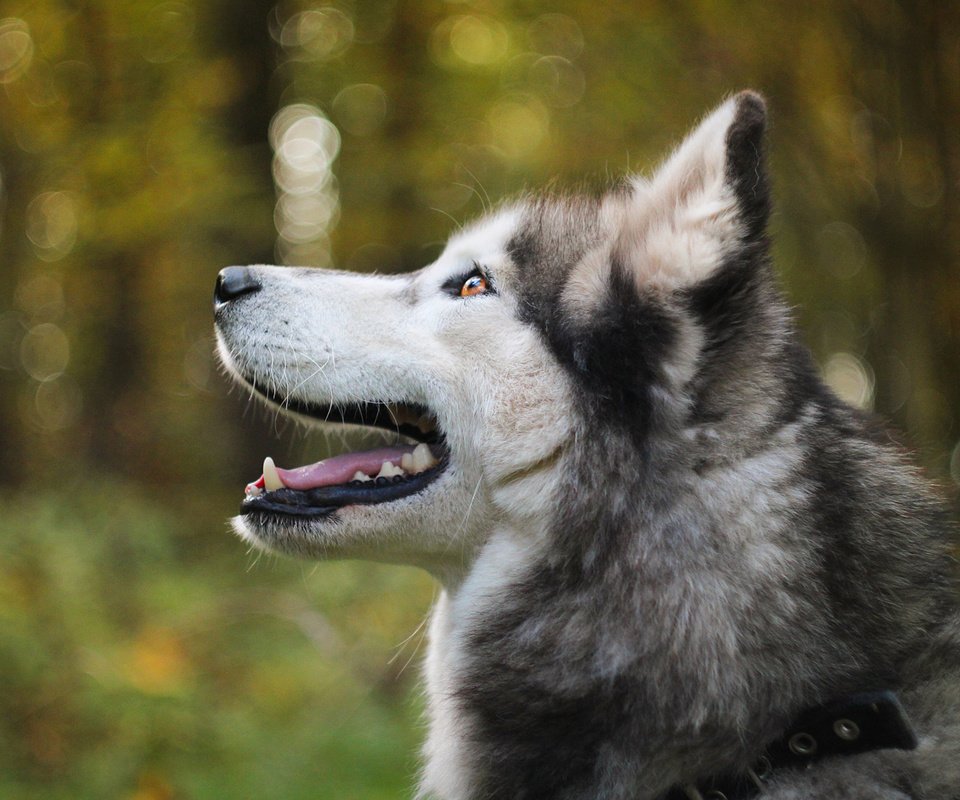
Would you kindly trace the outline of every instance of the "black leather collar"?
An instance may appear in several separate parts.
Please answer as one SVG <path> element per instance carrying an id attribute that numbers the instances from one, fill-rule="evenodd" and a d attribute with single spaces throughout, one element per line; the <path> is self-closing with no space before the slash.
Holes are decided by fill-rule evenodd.
<path id="1" fill-rule="evenodd" d="M 913 749 L 917 744 L 916 737 L 895 694 L 890 690 L 847 695 L 833 702 L 804 711 L 784 734 L 766 747 L 764 754 L 752 767 L 742 771 L 726 773 L 674 787 L 660 800 L 745 800 L 758 796 L 774 774 L 784 769 L 804 767 L 822 758 L 857 754 L 886 748 Z"/>

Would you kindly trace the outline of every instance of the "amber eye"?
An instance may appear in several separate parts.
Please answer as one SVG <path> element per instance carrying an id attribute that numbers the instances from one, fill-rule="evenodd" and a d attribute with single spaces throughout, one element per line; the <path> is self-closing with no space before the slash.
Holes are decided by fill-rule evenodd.
<path id="1" fill-rule="evenodd" d="M 489 289 L 488 281 L 482 274 L 473 274 L 464 283 L 460 289 L 459 296 L 463 298 L 479 295 L 486 293 Z"/>

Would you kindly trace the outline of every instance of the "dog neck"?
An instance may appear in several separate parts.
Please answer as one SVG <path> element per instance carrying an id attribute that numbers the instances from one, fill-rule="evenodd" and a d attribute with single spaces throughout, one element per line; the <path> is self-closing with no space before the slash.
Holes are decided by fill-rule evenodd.
<path id="1" fill-rule="evenodd" d="M 776 774 L 785 769 L 805 768 L 822 758 L 850 756 L 882 749 L 913 750 L 917 745 L 917 739 L 895 694 L 889 690 L 849 695 L 804 711 L 784 733 L 765 747 L 762 755 L 749 766 L 674 787 L 660 800 L 747 800 L 760 794 Z"/>
<path id="2" fill-rule="evenodd" d="M 514 592 L 517 578 L 544 555 L 535 535 L 521 536 L 514 530 L 494 533 L 466 575 L 447 584 L 432 617 L 426 672 L 430 729 L 424 750 L 425 762 L 420 798 L 469 799 L 485 779 L 479 773 L 477 745 L 483 698 L 476 695 L 476 686 L 503 668 L 510 670 L 512 653 L 497 649 L 495 659 L 480 664 L 477 659 L 477 632 L 489 619 L 511 613 L 503 601 Z M 848 695 L 839 702 L 812 709 L 799 717 L 780 737 L 746 752 L 741 747 L 713 748 L 700 763 L 714 774 L 702 781 L 704 772 L 697 772 L 697 759 L 684 758 L 684 766 L 668 753 L 651 750 L 648 755 L 635 753 L 636 773 L 652 786 L 668 786 L 676 779 L 678 768 L 696 782 L 678 785 L 660 800 L 686 800 L 690 798 L 749 798 L 765 770 L 750 765 L 753 757 L 762 752 L 774 770 L 805 763 L 827 755 L 850 754 L 883 747 L 910 747 L 913 739 L 895 697 L 889 693 L 874 695 Z M 798 755 L 789 746 L 794 735 L 810 732 L 816 742 L 815 753 Z M 861 734 L 847 741 L 838 731 L 843 720 L 853 721 Z M 567 689 L 558 683 L 545 687 L 562 695 Z M 735 720 L 729 720 L 732 739 L 741 725 Z M 502 702 L 502 683 L 497 683 L 496 703 Z M 723 764 L 739 764 L 739 770 L 726 770 Z M 565 652 L 564 657 L 578 658 L 582 653 Z M 565 616 L 577 611 L 576 607 L 566 607 Z M 768 729 L 764 736 L 775 736 L 777 729 Z M 490 657 L 489 642 L 481 645 Z M 694 737 L 684 741 L 696 748 Z M 670 695 L 671 689 L 664 684 L 662 691 Z"/>

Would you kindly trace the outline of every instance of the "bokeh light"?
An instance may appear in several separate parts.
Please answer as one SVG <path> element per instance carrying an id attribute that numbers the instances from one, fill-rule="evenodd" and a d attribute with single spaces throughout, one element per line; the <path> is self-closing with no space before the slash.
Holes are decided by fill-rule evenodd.
<path id="1" fill-rule="evenodd" d="M 529 72 L 531 84 L 547 105 L 560 108 L 572 106 L 581 100 L 585 89 L 585 79 L 581 69 L 569 60 L 560 56 L 545 56 L 536 60 L 530 67 Z"/>
<path id="2" fill-rule="evenodd" d="M 35 400 L 36 419 L 42 430 L 49 432 L 59 431 L 69 427 L 78 420 L 82 407 L 82 392 L 75 382 L 67 376 L 62 375 L 54 379 L 45 381 L 36 387 Z"/>
<path id="3" fill-rule="evenodd" d="M 494 66 L 504 59 L 508 53 L 510 44 L 509 34 L 505 26 L 493 17 L 482 15 L 455 15 L 445 19 L 438 24 L 431 35 L 431 53 L 438 64 L 450 68 L 485 68 Z"/>
<path id="4" fill-rule="evenodd" d="M 29 376 L 37 381 L 48 381 L 59 377 L 66 368 L 70 358 L 70 345 L 69 340 L 63 330 L 53 323 L 42 323 L 29 329 L 23 338 L 20 345 L 21 361 L 24 369 Z"/>
<path id="5" fill-rule="evenodd" d="M 13 82 L 22 76 L 30 66 L 34 52 L 34 45 L 28 25 L 24 20 L 17 18 L 7 18 L 0 20 L 0 84 L 5 84 Z"/>
<path id="6" fill-rule="evenodd" d="M 488 114 L 493 143 L 508 159 L 517 160 L 531 155 L 544 144 L 548 134 L 550 117 L 547 108 L 538 100 L 528 96 L 515 96 L 503 100 L 495 104 Z"/>
<path id="7" fill-rule="evenodd" d="M 339 212 L 339 193 L 333 174 L 333 163 L 339 153 L 341 141 L 339 131 L 317 107 L 307 104 L 291 104 L 278 111 L 270 125 L 269 136 L 274 152 L 273 171 L 278 197 L 275 208 L 274 221 L 278 236 L 276 252 L 279 263 L 327 266 L 331 263 L 329 232 L 336 224 Z"/>
<path id="8" fill-rule="evenodd" d="M 27 208 L 25 229 L 27 236 L 35 248 L 37 257 L 45 261 L 56 261 L 68 254 L 76 242 L 78 226 L 75 202 L 69 193 L 61 191 L 41 193 L 32 200 Z"/>
<path id="9" fill-rule="evenodd" d="M 17 284 L 14 293 L 14 298 L 18 307 L 24 311 L 30 318 L 36 321 L 55 321 L 61 318 L 65 309 L 65 301 L 62 284 L 57 276 L 45 272 L 41 272 L 26 277 Z"/>
<path id="10" fill-rule="evenodd" d="M 466 63 L 476 65 L 484 65 L 496 63 L 506 55 L 509 42 L 507 32 L 503 25 L 493 18 L 469 15 L 450 20 L 449 39 L 449 47 L 453 54 Z"/>
<path id="11" fill-rule="evenodd" d="M 862 235 L 849 223 L 834 221 L 824 226 L 818 234 L 817 239 L 820 260 L 837 278 L 850 279 L 857 275 L 867 263 L 867 247 Z"/>
<path id="12" fill-rule="evenodd" d="M 849 352 L 841 352 L 830 355 L 824 368 L 824 378 L 841 399 L 855 407 L 868 410 L 873 408 L 874 390 L 874 378 L 872 370 L 866 362 Z"/>
<path id="13" fill-rule="evenodd" d="M 585 44 L 583 32 L 576 20 L 567 15 L 559 13 L 546 13 L 539 16 L 529 23 L 526 33 L 531 49 L 539 53 L 558 56 L 573 60 L 582 53 Z"/>
<path id="14" fill-rule="evenodd" d="M 936 154 L 929 149 L 915 145 L 905 149 L 899 164 L 898 176 L 901 191 L 908 202 L 917 208 L 928 209 L 935 207 L 941 199 L 944 191 L 944 176 Z"/>
<path id="15" fill-rule="evenodd" d="M 352 44 L 354 36 L 354 26 L 352 20 L 343 10 L 330 6 L 296 12 L 282 24 L 275 36 L 280 45 L 292 53 L 295 57 L 306 60 L 326 60 L 340 55 Z"/>

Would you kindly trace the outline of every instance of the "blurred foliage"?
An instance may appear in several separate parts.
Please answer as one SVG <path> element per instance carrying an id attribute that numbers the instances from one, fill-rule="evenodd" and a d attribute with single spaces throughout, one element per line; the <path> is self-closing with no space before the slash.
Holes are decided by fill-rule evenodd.
<path id="1" fill-rule="evenodd" d="M 397 695 L 398 677 L 415 647 L 393 653 L 397 630 L 411 624 L 403 605 L 382 603 L 382 596 L 415 588 L 418 582 L 403 570 L 330 564 L 321 581 L 292 581 L 284 571 L 258 569 L 255 580 L 248 574 L 252 561 L 241 551 L 200 557 L 175 536 L 184 521 L 133 485 L 89 483 L 71 485 L 69 495 L 44 491 L 7 505 L 0 526 L 0 719 L 0 797 L 9 798 L 318 797 L 392 798 L 401 793 L 414 769 L 416 704 Z"/>
<path id="2" fill-rule="evenodd" d="M 215 273 L 226 264 L 275 260 L 381 271 L 411 270 L 429 261 L 451 229 L 500 197 L 551 181 L 597 187 L 631 169 L 648 169 L 695 120 L 731 91 L 754 86 L 770 100 L 772 169 L 778 204 L 772 230 L 781 274 L 827 379 L 848 399 L 888 417 L 907 434 L 932 476 L 960 484 L 960 138 L 960 5 L 930 1 L 854 0 L 826 4 L 669 2 L 618 4 L 523 0 L 188 3 L 147 0 L 0 0 L 0 551 L 0 796 L 14 798 L 397 797 L 412 784 L 418 710 L 411 668 L 433 586 L 417 572 L 362 564 L 304 565 L 247 554 L 222 525 L 268 451 L 283 464 L 317 459 L 327 445 L 289 432 L 230 393 L 212 358 L 209 300 Z"/>

